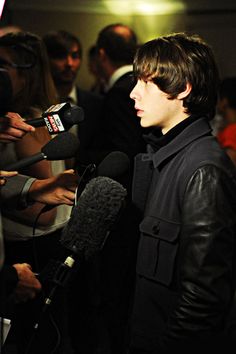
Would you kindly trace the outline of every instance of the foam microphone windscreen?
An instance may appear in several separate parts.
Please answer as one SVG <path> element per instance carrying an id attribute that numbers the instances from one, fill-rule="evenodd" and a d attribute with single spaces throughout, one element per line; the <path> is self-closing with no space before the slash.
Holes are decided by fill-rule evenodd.
<path id="1" fill-rule="evenodd" d="M 62 245 L 72 251 L 74 254 L 81 255 L 87 260 L 102 248 L 110 231 L 119 217 L 121 209 L 124 204 L 127 193 L 125 188 L 119 183 L 108 177 L 100 177 L 100 176 L 92 179 L 88 182 L 80 197 L 79 196 L 78 204 L 73 208 L 71 217 L 63 231 L 61 239 Z"/>
<path id="2" fill-rule="evenodd" d="M 65 132 L 58 135 L 47 143 L 41 150 L 42 153 L 46 156 L 48 160 L 62 160 L 73 157 L 75 153 L 76 153 L 79 147 L 79 141 L 77 137 L 73 134 L 69 132 Z"/>

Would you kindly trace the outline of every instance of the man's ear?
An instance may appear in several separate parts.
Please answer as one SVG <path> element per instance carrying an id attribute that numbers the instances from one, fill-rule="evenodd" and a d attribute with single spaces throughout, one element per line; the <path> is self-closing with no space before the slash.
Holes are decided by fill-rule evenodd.
<path id="1" fill-rule="evenodd" d="M 179 100 L 186 98 L 188 96 L 192 89 L 192 87 L 188 81 L 186 84 L 186 86 L 185 90 L 178 94 L 177 99 L 181 99 Z"/>
<path id="2" fill-rule="evenodd" d="M 99 48 L 99 56 L 102 60 L 106 59 L 107 55 L 106 57 L 106 53 L 104 49 L 103 48 Z"/>

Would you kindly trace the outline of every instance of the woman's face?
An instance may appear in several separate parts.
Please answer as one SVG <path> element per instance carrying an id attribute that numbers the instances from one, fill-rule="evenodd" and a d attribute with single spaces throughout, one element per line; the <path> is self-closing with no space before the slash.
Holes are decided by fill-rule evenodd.
<path id="1" fill-rule="evenodd" d="M 6 70 L 7 70 L 8 73 L 11 80 L 12 87 L 13 91 L 13 97 L 14 97 L 21 91 L 25 84 L 25 80 L 23 76 L 20 73 L 18 69 L 11 66 L 11 63 L 15 62 L 14 61 L 14 53 L 12 49 L 8 47 L 1 47 L 0 45 L 0 67 Z"/>

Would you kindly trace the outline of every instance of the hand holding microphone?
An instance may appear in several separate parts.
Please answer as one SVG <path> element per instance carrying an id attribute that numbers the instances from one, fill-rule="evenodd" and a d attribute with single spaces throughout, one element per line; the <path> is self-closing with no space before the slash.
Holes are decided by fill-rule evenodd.
<path id="1" fill-rule="evenodd" d="M 40 118 L 25 120 L 17 113 L 13 112 L 8 112 L 4 114 L 4 116 L 0 117 L 0 142 L 8 143 L 20 140 L 26 133 L 30 132 L 34 132 L 36 127 L 46 126 L 50 134 L 55 134 L 62 133 L 69 129 L 70 127 L 83 121 L 84 119 L 84 112 L 82 108 L 78 106 L 71 106 L 70 103 L 63 103 L 61 104 L 53 105 L 46 110 Z"/>
<path id="2" fill-rule="evenodd" d="M 35 128 L 25 122 L 21 116 L 17 113 L 12 112 L 8 112 L 5 116 L 0 117 L 0 142 L 5 143 L 9 143 L 17 141 L 21 139 L 26 133 L 35 131 Z"/>
<path id="3" fill-rule="evenodd" d="M 34 127 L 39 127 L 46 126 L 50 134 L 55 134 L 62 133 L 69 129 L 70 127 L 83 121 L 84 119 L 84 112 L 82 108 L 73 104 L 71 107 L 70 103 L 61 103 L 51 106 L 43 113 L 41 117 L 35 119 L 27 120 L 28 124 Z"/>

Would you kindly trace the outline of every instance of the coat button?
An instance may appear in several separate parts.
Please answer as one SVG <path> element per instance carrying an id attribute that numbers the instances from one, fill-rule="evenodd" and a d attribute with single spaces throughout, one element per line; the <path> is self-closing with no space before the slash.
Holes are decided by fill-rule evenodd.
<path id="1" fill-rule="evenodd" d="M 160 223 L 159 223 L 155 225 L 154 225 L 152 229 L 152 230 L 154 234 L 158 234 L 160 230 Z"/>

